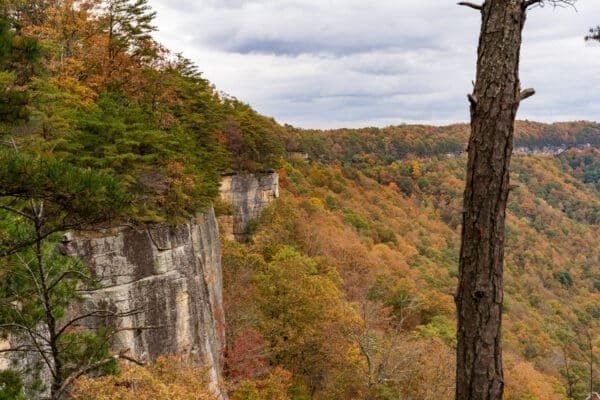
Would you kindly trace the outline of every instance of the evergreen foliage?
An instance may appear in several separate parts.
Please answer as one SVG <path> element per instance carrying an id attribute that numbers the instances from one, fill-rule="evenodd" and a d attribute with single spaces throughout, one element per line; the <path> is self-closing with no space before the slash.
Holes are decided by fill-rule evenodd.
<path id="1" fill-rule="evenodd" d="M 25 87 L 37 66 L 41 51 L 40 47 L 36 39 L 29 36 L 16 34 L 12 28 L 11 21 L 5 17 L 0 17 L 0 134 L 7 129 L 7 125 L 24 121 L 28 115 L 26 107 L 29 102 L 29 97 Z"/>
<path id="2" fill-rule="evenodd" d="M 15 371 L 9 370 L 0 371 L 0 400 L 25 400 L 23 389 L 23 385 L 21 377 L 19 373 Z"/>
<path id="3" fill-rule="evenodd" d="M 27 152 L 37 152 L 81 167 L 110 172 L 116 175 L 130 194 L 133 204 L 130 216 L 134 222 L 165 222 L 177 224 L 203 210 L 216 196 L 221 172 L 233 170 L 258 171 L 277 167 L 283 152 L 281 128 L 273 121 L 261 116 L 241 102 L 218 94 L 193 63 L 179 55 L 172 55 L 152 39 L 154 14 L 146 0 L 63 1 L 31 4 L 7 3 L 7 14 L 12 17 L 0 21 L 0 95 L 6 99 L 0 107 L 5 125 L 1 140 Z M 228 136 L 227 126 L 239 127 L 238 135 Z"/>
<path id="4" fill-rule="evenodd" d="M 74 379 L 86 372 L 105 370 L 114 364 L 114 358 L 108 354 L 108 344 L 114 332 L 107 329 L 91 332 L 79 329 L 82 320 L 98 316 L 119 316 L 110 310 L 74 311 L 71 307 L 85 299 L 84 293 L 99 286 L 88 267 L 78 260 L 61 254 L 57 246 L 61 235 L 68 230 L 85 228 L 93 224 L 108 222 L 128 206 L 128 198 L 114 178 L 104 173 L 81 169 L 54 159 L 47 160 L 10 150 L 0 150 L 0 320 L 0 333 L 12 335 L 9 351 L 35 357 L 43 364 L 41 370 L 48 371 L 51 377 L 50 390 L 52 400 L 62 399 Z M 36 388 L 27 388 L 30 396 Z"/>
<path id="5" fill-rule="evenodd" d="M 61 233 L 93 224 L 183 222 L 216 199 L 221 172 L 267 170 L 280 167 L 282 197 L 251 224 L 249 243 L 225 243 L 223 257 L 228 330 L 226 370 L 233 399 L 437 399 L 452 396 L 455 309 L 451 294 L 455 291 L 465 147 L 468 128 L 462 124 L 445 127 L 409 126 L 328 131 L 306 131 L 278 124 L 239 101 L 217 91 L 190 60 L 170 53 L 152 39 L 155 15 L 145 0 L 5 1 L 0 27 L 0 319 L 3 333 L 38 332 L 39 324 L 61 328 L 70 323 L 72 306 L 83 300 L 80 288 L 93 289 L 99 284 L 79 261 L 58 252 Z M 597 236 L 600 212 L 598 175 L 600 134 L 599 124 L 580 122 L 545 125 L 526 121 L 517 123 L 516 146 L 573 148 L 556 157 L 517 156 L 512 166 L 516 186 L 511 193 L 507 233 L 507 279 L 505 339 L 507 344 L 507 399 L 585 397 L 587 374 L 584 330 L 598 328 L 600 280 Z M 155 398 L 158 393 L 183 399 L 208 398 L 202 372 L 168 359 L 146 368 L 126 368 L 122 376 L 108 376 L 96 381 L 84 376 L 75 387 L 75 398 L 88 398 L 90 390 L 100 398 Z M 115 371 L 105 344 L 112 331 L 87 332 L 69 329 L 51 340 L 62 368 L 61 377 L 75 376 L 84 365 Z M 21 382 L 13 372 L 0 373 L 0 397 L 22 398 Z M 52 283 L 46 300 L 36 284 L 43 278 Z M 217 204 L 220 214 L 233 214 L 229 204 Z M 43 224 L 35 219 L 43 204 Z M 285 151 L 293 155 L 283 163 Z"/>

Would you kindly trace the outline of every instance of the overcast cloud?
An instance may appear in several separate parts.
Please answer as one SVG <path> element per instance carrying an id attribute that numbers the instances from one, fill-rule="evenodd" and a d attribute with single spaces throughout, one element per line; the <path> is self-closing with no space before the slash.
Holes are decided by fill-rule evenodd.
<path id="1" fill-rule="evenodd" d="M 443 124 L 468 120 L 467 94 L 474 78 L 476 48 L 480 17 L 475 10 L 457 6 L 452 0 L 149 0 L 157 12 L 158 39 L 169 48 L 195 61 L 208 79 L 221 90 L 250 104 L 261 113 L 274 117 L 280 122 L 308 128 L 379 126 L 417 122 Z M 600 120 L 600 45 L 583 42 L 587 28 L 600 23 L 600 0 L 579 0 L 578 10 L 568 9 L 537 8 L 531 11 L 525 33 L 521 79 L 524 87 L 535 87 L 538 94 L 524 103 L 518 118 L 542 121 Z"/>

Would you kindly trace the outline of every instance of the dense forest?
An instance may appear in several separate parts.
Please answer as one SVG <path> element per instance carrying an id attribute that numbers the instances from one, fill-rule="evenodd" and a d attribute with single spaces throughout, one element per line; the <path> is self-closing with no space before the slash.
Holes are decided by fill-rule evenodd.
<path id="1" fill-rule="evenodd" d="M 415 125 L 395 126 L 384 128 L 347 129 L 328 131 L 299 130 L 288 126 L 288 133 L 286 137 L 286 147 L 288 151 L 306 153 L 312 158 L 327 162 L 336 160 L 355 163 L 367 163 L 385 165 L 408 157 L 429 158 L 442 155 L 462 155 L 465 151 L 470 127 L 463 124 L 442 127 Z M 600 124 L 582 121 L 565 123 L 543 124 L 527 121 L 518 121 L 516 125 L 515 147 L 536 151 L 547 149 L 565 150 L 572 147 L 600 146 Z"/>
<path id="2" fill-rule="evenodd" d="M 232 98 L 220 95 L 189 60 L 169 52 L 152 39 L 154 13 L 144 1 L 115 0 L 111 1 L 17 1 L 5 1 L 0 28 L 2 58 L 0 88 L 2 94 L 1 127 L 4 145 L 18 151 L 67 162 L 77 167 L 109 172 L 118 178 L 132 199 L 130 216 L 138 222 L 150 222 L 189 216 L 206 205 L 218 192 L 219 172 L 234 168 L 251 171 L 275 167 L 282 152 L 279 129 L 275 122 L 258 114 L 248 106 Z"/>
<path id="3" fill-rule="evenodd" d="M 384 166 L 335 161 L 328 163 L 294 158 L 287 161 L 280 172 L 284 192 L 281 200 L 262 216 L 247 245 L 229 243 L 224 250 L 229 323 L 231 379 L 250 378 L 279 364 L 294 374 L 292 389 L 303 392 L 306 398 L 440 399 L 453 396 L 455 331 L 453 294 L 456 286 L 463 177 L 466 158 L 441 156 L 422 159 L 413 156 Z M 559 156 L 524 155 L 516 157 L 507 233 L 507 293 L 504 335 L 506 346 L 508 400 L 586 398 L 589 375 L 589 332 L 597 340 L 599 277 L 595 268 L 600 256 L 597 240 L 600 206 L 596 172 L 600 154 L 595 148 L 569 150 Z"/>
<path id="4" fill-rule="evenodd" d="M 456 336 L 454 295 L 456 288 L 468 126 L 403 126 L 325 131 L 305 130 L 280 124 L 214 88 L 191 61 L 164 48 L 152 38 L 154 13 L 145 0 L 4 0 L 0 22 L 0 332 L 24 329 L 31 334 L 40 323 L 67 318 L 69 303 L 80 300 L 79 287 L 98 285 L 81 264 L 54 251 L 62 233 L 91 226 L 168 224 L 175 227 L 216 202 L 222 173 L 278 170 L 282 195 L 248 229 L 246 243 L 222 240 L 227 341 L 224 365 L 226 391 L 233 400 L 301 400 L 316 399 L 429 400 L 453 397 Z M 515 157 L 507 227 L 506 292 L 504 329 L 507 400 L 582 399 L 589 393 L 590 367 L 597 372 L 598 325 L 600 320 L 600 246 L 600 124 L 584 122 L 545 124 L 523 121 L 516 125 L 516 146 L 540 151 L 560 149 L 560 155 L 520 154 Z M 100 367 L 55 390 L 61 397 L 79 399 L 210 399 L 203 368 L 168 357 L 149 365 L 105 363 L 107 338 L 101 333 L 75 333 L 62 337 L 59 329 L 50 346 L 65 368 L 54 372 L 66 381 L 84 360 Z M 0 373 L 0 399 L 24 399 L 22 377 L 10 369 Z M 600 373 L 594 374 L 595 385 L 600 387 Z M 48 278 L 49 290 L 38 290 Z M 48 293 L 41 301 L 31 294 Z M 221 203 L 216 211 L 229 209 Z"/>

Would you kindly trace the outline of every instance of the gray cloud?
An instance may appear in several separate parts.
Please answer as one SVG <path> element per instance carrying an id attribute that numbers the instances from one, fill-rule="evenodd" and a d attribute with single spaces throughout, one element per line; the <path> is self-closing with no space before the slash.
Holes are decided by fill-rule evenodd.
<path id="1" fill-rule="evenodd" d="M 406 122 L 450 123 L 469 119 L 465 94 L 469 91 L 474 72 L 479 17 L 475 11 L 457 6 L 450 0 L 327 0 L 150 0 L 158 12 L 159 40 L 175 51 L 181 51 L 196 62 L 210 80 L 220 89 L 249 103 L 259 111 L 281 121 L 304 127 L 381 126 Z M 571 119 L 600 119 L 600 99 L 597 72 L 600 66 L 600 46 L 583 42 L 583 37 L 590 26 L 600 23 L 600 1 L 580 0 L 579 10 L 545 8 L 532 10 L 525 33 L 522 72 L 523 85 L 536 87 L 538 95 L 525 103 L 520 113 L 521 118 L 549 121 Z"/>

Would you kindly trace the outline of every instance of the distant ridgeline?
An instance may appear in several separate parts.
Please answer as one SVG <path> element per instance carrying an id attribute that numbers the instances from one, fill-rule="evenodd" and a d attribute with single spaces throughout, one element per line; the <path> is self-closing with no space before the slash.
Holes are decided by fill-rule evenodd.
<path id="1" fill-rule="evenodd" d="M 421 125 L 325 131 L 297 129 L 261 115 L 249 106 L 218 92 L 190 61 L 169 52 L 152 39 L 154 14 L 143 0 L 117 0 L 118 7 L 104 8 L 101 2 L 6 1 L 0 21 L 0 155 L 11 162 L 0 163 L 0 187 L 6 191 L 0 221 L 0 253 L 21 257 L 1 260 L 15 269 L 13 282 L 3 277 L 0 296 L 6 300 L 0 318 L 13 322 L 38 285 L 36 279 L 22 282 L 32 269 L 20 261 L 28 258 L 57 275 L 56 298 L 60 315 L 79 294 L 77 279 L 57 287 L 61 279 L 89 272 L 52 251 L 59 240 L 104 279 L 101 299 L 128 305 L 142 323 L 127 331 L 122 346 L 151 360 L 165 351 L 186 352 L 209 358 L 213 387 L 218 385 L 221 344 L 227 343 L 226 377 L 248 392 L 279 380 L 294 383 L 295 398 L 334 399 L 369 398 L 447 398 L 451 392 L 455 310 L 451 294 L 455 291 L 464 170 L 464 152 L 469 131 L 467 124 L 435 127 Z M 556 359 L 571 360 L 574 370 L 562 380 L 585 383 L 585 358 L 579 331 L 600 318 L 597 232 L 600 221 L 600 124 L 585 122 L 546 124 L 518 122 L 515 148 L 520 152 L 564 153 L 558 157 L 518 157 L 513 166 L 515 182 L 507 231 L 507 347 L 513 360 L 506 379 L 514 399 L 539 398 L 552 399 L 563 367 Z M 216 216 L 221 222 L 221 233 L 248 243 L 223 242 L 224 302 L 221 298 L 221 255 Z M 36 330 L 43 317 L 34 301 L 27 321 Z M 47 235 L 38 228 L 22 228 L 24 219 L 49 222 Z M 93 224 L 95 235 L 58 238 L 67 231 L 84 230 Z M 379 357 L 378 376 L 364 368 Z M 100 223 L 135 226 L 114 231 Z M 66 355 L 81 351 L 65 341 Z M 394 341 L 408 332 L 415 341 Z M 389 380 L 390 365 L 402 373 Z M 171 323 L 158 328 L 154 322 L 165 320 Z M 366 313 L 354 309 L 361 300 Z M 279 173 L 257 174 L 278 167 Z M 546 382 L 531 389 L 527 382 Z M 42 208 L 54 218 L 42 219 Z M 28 214 L 35 201 L 42 205 Z"/>
<path id="2" fill-rule="evenodd" d="M 74 12 L 68 29 L 61 29 L 67 4 L 49 2 L 33 8 L 17 4 L 0 21 L 0 56 L 0 139 L 4 145 L 48 159 L 59 159 L 75 166 L 109 172 L 118 178 L 132 198 L 128 219 L 138 222 L 183 222 L 199 211 L 203 211 L 218 194 L 221 171 L 255 172 L 280 167 L 284 152 L 305 154 L 313 160 L 350 162 L 354 164 L 385 165 L 413 156 L 423 158 L 446 154 L 463 154 L 468 135 L 468 126 L 462 124 L 440 127 L 418 125 L 329 131 L 303 130 L 281 125 L 232 97 L 219 93 L 189 60 L 170 53 L 152 39 L 154 13 L 141 2 L 139 7 L 107 10 L 92 2 Z M 528 122 L 518 122 L 516 147 L 530 149 L 561 149 L 576 145 L 600 146 L 600 124 L 584 122 L 564 123 L 550 125 Z M 113 21 L 121 21 L 117 39 L 108 34 Z"/>
<path id="3" fill-rule="evenodd" d="M 382 128 L 342 129 L 325 131 L 288 129 L 290 136 L 287 141 L 288 151 L 326 162 L 338 160 L 345 162 L 385 165 L 411 157 L 426 158 L 444 155 L 459 155 L 464 153 L 468 139 L 469 127 L 463 123 L 441 127 L 418 125 L 404 125 Z M 526 121 L 519 121 L 516 126 L 515 153 L 541 153 L 556 154 L 573 147 L 583 148 L 600 146 L 600 124 L 592 122 L 576 122 L 545 124 Z"/>
<path id="4" fill-rule="evenodd" d="M 356 164 L 385 165 L 413 156 L 423 158 L 446 154 L 462 154 L 468 135 L 468 127 L 463 124 L 440 127 L 418 125 L 329 131 L 301 130 L 261 115 L 245 104 L 216 90 L 192 62 L 167 50 L 152 38 L 154 13 L 145 1 L 133 2 L 121 0 L 119 7 L 103 8 L 100 2 L 87 2 L 69 12 L 70 2 L 43 2 L 35 6 L 20 2 L 8 2 L 0 21 L 0 139 L 3 145 L 49 159 L 54 158 L 81 167 L 105 171 L 118 177 L 132 199 L 128 216 L 137 222 L 182 222 L 207 206 L 218 194 L 221 171 L 255 172 L 280 167 L 283 152 L 307 154 L 311 159 L 329 162 L 337 160 Z M 529 149 L 562 148 L 579 145 L 600 146 L 600 124 L 580 122 L 547 125 L 530 122 L 518 122 L 516 147 Z M 63 20 L 60 16 L 69 14 L 71 19 Z"/>

